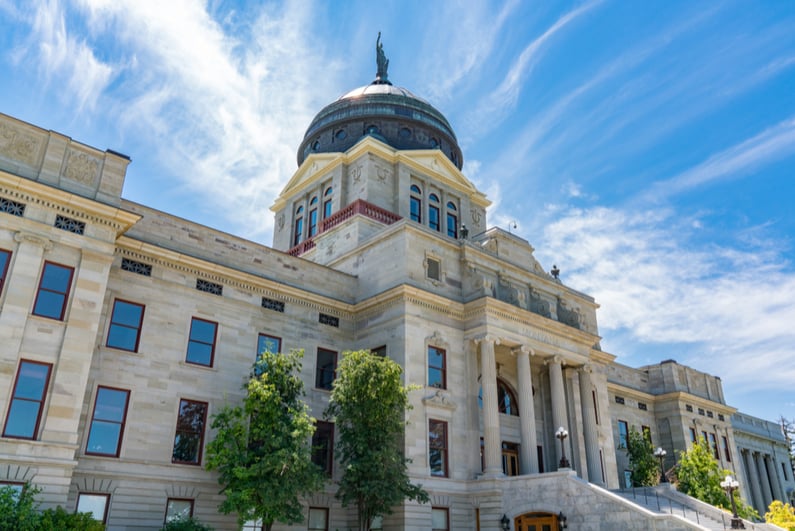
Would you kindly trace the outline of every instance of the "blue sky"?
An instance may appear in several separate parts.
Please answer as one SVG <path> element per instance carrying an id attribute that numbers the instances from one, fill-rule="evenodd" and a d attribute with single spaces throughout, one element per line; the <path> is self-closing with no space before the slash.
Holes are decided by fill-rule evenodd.
<path id="1" fill-rule="evenodd" d="M 432 102 L 452 123 L 464 151 L 464 173 L 494 200 L 489 222 L 530 240 L 543 267 L 559 266 L 564 283 L 593 295 L 602 306 L 598 314 L 604 349 L 633 366 L 672 359 L 722 377 L 727 403 L 764 418 L 795 417 L 795 269 L 793 265 L 795 134 L 795 3 L 786 0 L 757 2 L 595 1 L 586 2 L 386 1 L 311 2 L 94 0 L 19 2 L 0 0 L 0 111 L 100 148 L 117 150 L 131 157 L 124 197 L 270 245 L 272 200 L 296 169 L 295 151 L 314 114 L 341 94 L 373 80 L 375 36 L 381 30 L 393 82 Z"/>

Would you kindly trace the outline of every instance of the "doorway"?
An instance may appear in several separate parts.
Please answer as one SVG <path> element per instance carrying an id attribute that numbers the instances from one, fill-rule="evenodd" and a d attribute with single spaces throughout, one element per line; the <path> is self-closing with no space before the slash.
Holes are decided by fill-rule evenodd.
<path id="1" fill-rule="evenodd" d="M 558 516 L 554 514 L 549 513 L 533 512 L 518 516 L 514 521 L 515 531 L 559 531 Z"/>

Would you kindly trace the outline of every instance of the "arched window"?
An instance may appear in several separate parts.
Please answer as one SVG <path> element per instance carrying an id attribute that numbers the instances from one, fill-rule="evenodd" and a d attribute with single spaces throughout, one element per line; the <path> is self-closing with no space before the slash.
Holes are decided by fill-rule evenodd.
<path id="1" fill-rule="evenodd" d="M 508 384 L 498 377 L 497 381 L 498 399 L 498 409 L 500 413 L 513 416 L 519 416 L 518 402 L 515 394 Z M 479 406 L 482 410 L 482 386 L 478 396 Z"/>
<path id="2" fill-rule="evenodd" d="M 457 206 L 452 202 L 447 202 L 447 212 L 446 221 L 447 235 L 452 238 L 457 239 L 458 235 Z"/>
<path id="3" fill-rule="evenodd" d="M 331 216 L 332 210 L 332 200 L 333 188 L 329 186 L 324 193 L 323 214 L 323 218 L 325 219 Z"/>
<path id="4" fill-rule="evenodd" d="M 441 230 L 439 199 L 437 195 L 432 192 L 429 196 L 429 227 L 434 230 L 439 231 Z"/>
<path id="5" fill-rule="evenodd" d="M 293 246 L 300 244 L 302 239 L 303 225 L 303 213 L 304 209 L 301 205 L 296 211 L 296 217 L 295 221 L 294 230 Z"/>
<path id="6" fill-rule="evenodd" d="M 419 186 L 415 185 L 411 185 L 410 192 L 411 190 L 410 201 L 410 219 L 415 222 L 422 223 L 422 191 Z"/>
<path id="7" fill-rule="evenodd" d="M 313 197 L 310 202 L 309 220 L 308 231 L 308 237 L 313 237 L 317 233 L 318 213 L 317 204 L 318 206 L 318 197 Z"/>

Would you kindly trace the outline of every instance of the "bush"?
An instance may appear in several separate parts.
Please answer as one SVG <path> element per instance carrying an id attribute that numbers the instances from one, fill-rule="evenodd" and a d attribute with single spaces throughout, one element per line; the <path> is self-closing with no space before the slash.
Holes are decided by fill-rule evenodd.
<path id="1" fill-rule="evenodd" d="M 90 513 L 71 513 L 60 507 L 39 512 L 39 504 L 35 500 L 35 496 L 41 491 L 36 487 L 32 487 L 27 484 L 22 488 L 21 492 L 9 486 L 0 487 L 0 531 L 103 531 L 106 527 L 101 523 L 93 519 Z"/>
<path id="2" fill-rule="evenodd" d="M 181 518 L 173 520 L 167 523 L 162 527 L 161 531 L 213 531 L 213 528 L 201 523 L 197 520 L 191 517 L 189 518 Z"/>
<path id="3" fill-rule="evenodd" d="M 87 531 L 102 531 L 106 528 L 102 523 L 94 519 L 91 513 L 71 513 L 60 507 L 53 509 L 49 509 L 43 512 L 40 517 L 38 529 L 42 530 Z"/>

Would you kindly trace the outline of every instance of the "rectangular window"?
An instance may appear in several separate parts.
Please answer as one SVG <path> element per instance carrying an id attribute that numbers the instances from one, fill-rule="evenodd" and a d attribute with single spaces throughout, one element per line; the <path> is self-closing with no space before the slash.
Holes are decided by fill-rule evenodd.
<path id="1" fill-rule="evenodd" d="M 141 263 L 127 258 L 122 258 L 121 267 L 122 270 L 135 273 L 144 276 L 151 276 L 152 272 L 152 266 L 148 264 Z"/>
<path id="2" fill-rule="evenodd" d="M 426 276 L 433 280 L 440 281 L 440 273 L 441 265 L 439 260 L 428 258 L 426 261 L 427 266 L 426 269 Z"/>
<path id="3" fill-rule="evenodd" d="M 275 354 L 281 353 L 281 338 L 260 333 L 258 337 L 256 356 L 257 361 L 263 352 L 269 352 Z"/>
<path id="4" fill-rule="evenodd" d="M 710 445 L 713 451 L 714 458 L 719 461 L 720 457 L 717 441 L 716 436 L 714 433 L 713 433 L 709 433 L 709 439 Z"/>
<path id="5" fill-rule="evenodd" d="M 168 523 L 174 520 L 181 520 L 193 517 L 194 499 L 168 498 L 164 523 Z"/>
<path id="6" fill-rule="evenodd" d="M 686 411 L 689 412 L 693 412 L 693 406 L 688 404 L 686 404 L 685 407 Z"/>
<path id="7" fill-rule="evenodd" d="M 503 442 L 502 445 L 502 459 L 503 473 L 507 476 L 518 476 L 520 473 L 519 458 L 519 445 L 515 443 Z"/>
<path id="8" fill-rule="evenodd" d="M 77 503 L 76 512 L 81 513 L 90 513 L 94 519 L 103 523 L 104 525 L 107 521 L 107 517 L 110 494 L 84 493 L 79 493 Z"/>
<path id="9" fill-rule="evenodd" d="M 0 481 L 0 490 L 4 489 L 8 489 L 12 491 L 12 498 L 15 502 L 19 500 L 19 498 L 23 491 L 25 486 L 25 483 L 14 482 Z"/>
<path id="10" fill-rule="evenodd" d="M 432 517 L 431 521 L 432 531 L 449 531 L 449 508 L 432 507 Z"/>
<path id="11" fill-rule="evenodd" d="M 725 457 L 726 462 L 731 462 L 731 453 L 729 447 L 728 440 L 726 436 L 722 436 L 722 442 L 724 454 L 724 459 Z"/>
<path id="12" fill-rule="evenodd" d="M 429 458 L 431 476 L 448 477 L 448 454 L 447 431 L 447 422 L 437 420 L 429 419 Z"/>
<path id="13" fill-rule="evenodd" d="M 431 387 L 446 389 L 446 354 L 445 350 L 432 346 L 428 346 L 428 385 Z"/>
<path id="14" fill-rule="evenodd" d="M 331 477 L 333 469 L 333 450 L 334 424 L 329 422 L 317 421 L 316 428 L 312 438 L 312 462 L 325 472 L 327 476 Z"/>
<path id="15" fill-rule="evenodd" d="M 539 473 L 543 473 L 545 472 L 544 467 L 544 463 L 543 448 L 540 444 L 537 447 L 537 457 L 538 463 Z"/>
<path id="16" fill-rule="evenodd" d="M 295 223 L 294 236 L 293 245 L 295 246 L 299 244 L 302 240 L 303 226 L 303 218 L 301 217 L 296 219 Z"/>
<path id="17" fill-rule="evenodd" d="M 689 428 L 691 442 L 693 443 L 697 443 L 697 438 L 696 431 L 693 427 Z"/>
<path id="18" fill-rule="evenodd" d="M 706 431 L 702 431 L 703 444 L 707 444 L 708 438 L 707 433 Z"/>
<path id="19" fill-rule="evenodd" d="M 785 481 L 789 481 L 787 474 L 787 467 L 785 463 L 786 462 L 781 462 L 783 477 Z"/>
<path id="20" fill-rule="evenodd" d="M 709 410 L 707 410 L 707 417 L 709 418 L 713 418 L 714 416 L 713 412 Z"/>
<path id="21" fill-rule="evenodd" d="M 128 351 L 137 352 L 138 350 L 144 307 L 143 305 L 117 299 L 114 302 L 106 345 L 109 347 Z"/>
<path id="22" fill-rule="evenodd" d="M 702 408 L 698 408 L 698 414 L 704 416 L 705 414 L 705 410 Z"/>
<path id="23" fill-rule="evenodd" d="M 318 213 L 317 209 L 314 209 L 309 212 L 309 215 L 308 237 L 314 236 L 317 232 Z"/>
<path id="24" fill-rule="evenodd" d="M 441 227 L 440 220 L 440 211 L 438 207 L 431 205 L 429 208 L 429 227 L 436 231 L 440 231 Z"/>
<path id="25" fill-rule="evenodd" d="M 11 252 L 6 250 L 0 249 L 0 295 L 2 292 L 6 277 L 9 266 L 11 256 Z"/>
<path id="26" fill-rule="evenodd" d="M 21 360 L 18 369 L 2 436 L 26 439 L 35 439 L 37 435 L 48 385 L 52 365 L 33 361 Z"/>
<path id="27" fill-rule="evenodd" d="M 328 508 L 322 508 L 310 507 L 308 515 L 308 531 L 328 531 Z"/>
<path id="28" fill-rule="evenodd" d="M 45 262 L 42 272 L 35 303 L 32 314 L 58 320 L 63 320 L 74 270 L 73 268 L 49 262 Z"/>
<path id="29" fill-rule="evenodd" d="M 615 402 L 622 405 L 625 404 L 625 398 L 617 395 L 615 397 Z"/>
<path id="30" fill-rule="evenodd" d="M 208 407 L 207 403 L 203 402 L 181 399 L 180 403 L 172 455 L 172 463 L 191 464 L 199 465 L 201 461 L 204 431 Z"/>
<path id="31" fill-rule="evenodd" d="M 619 444 L 619 448 L 627 448 L 628 436 L 628 426 L 627 422 L 622 420 L 618 420 Z"/>
<path id="32" fill-rule="evenodd" d="M 718 420 L 721 421 L 725 421 L 725 418 L 723 414 L 718 414 Z"/>
<path id="33" fill-rule="evenodd" d="M 387 349 L 386 345 L 382 345 L 382 346 L 377 347 L 370 350 L 371 353 L 376 356 L 381 357 L 386 357 L 387 355 Z"/>
<path id="34" fill-rule="evenodd" d="M 638 409 L 645 411 L 647 411 L 647 404 L 645 403 L 638 402 Z"/>
<path id="35" fill-rule="evenodd" d="M 186 362 L 211 367 L 213 366 L 214 353 L 217 331 L 217 323 L 193 317 L 191 323 L 189 339 L 186 357 Z"/>
<path id="36" fill-rule="evenodd" d="M 324 213 L 323 217 L 326 219 L 330 217 L 332 212 L 332 201 L 333 200 L 329 199 L 325 201 L 323 205 Z"/>
<path id="37" fill-rule="evenodd" d="M 645 440 L 651 444 L 652 441 L 651 430 L 649 426 L 642 426 L 642 433 L 645 439 Z"/>
<path id="38" fill-rule="evenodd" d="M 421 208 L 421 199 L 416 197 L 410 197 L 410 219 L 418 223 L 422 223 Z"/>
<path id="39" fill-rule="evenodd" d="M 447 215 L 447 235 L 452 238 L 457 239 L 458 237 L 457 217 L 453 214 L 449 213 Z"/>
<path id="40" fill-rule="evenodd" d="M 98 387 L 86 448 L 86 454 L 118 457 L 125 424 L 130 391 L 126 390 L 100 386 Z"/>
<path id="41" fill-rule="evenodd" d="M 321 348 L 317 348 L 316 371 L 316 378 L 315 387 L 319 389 L 331 390 L 336 374 L 337 352 Z"/>

